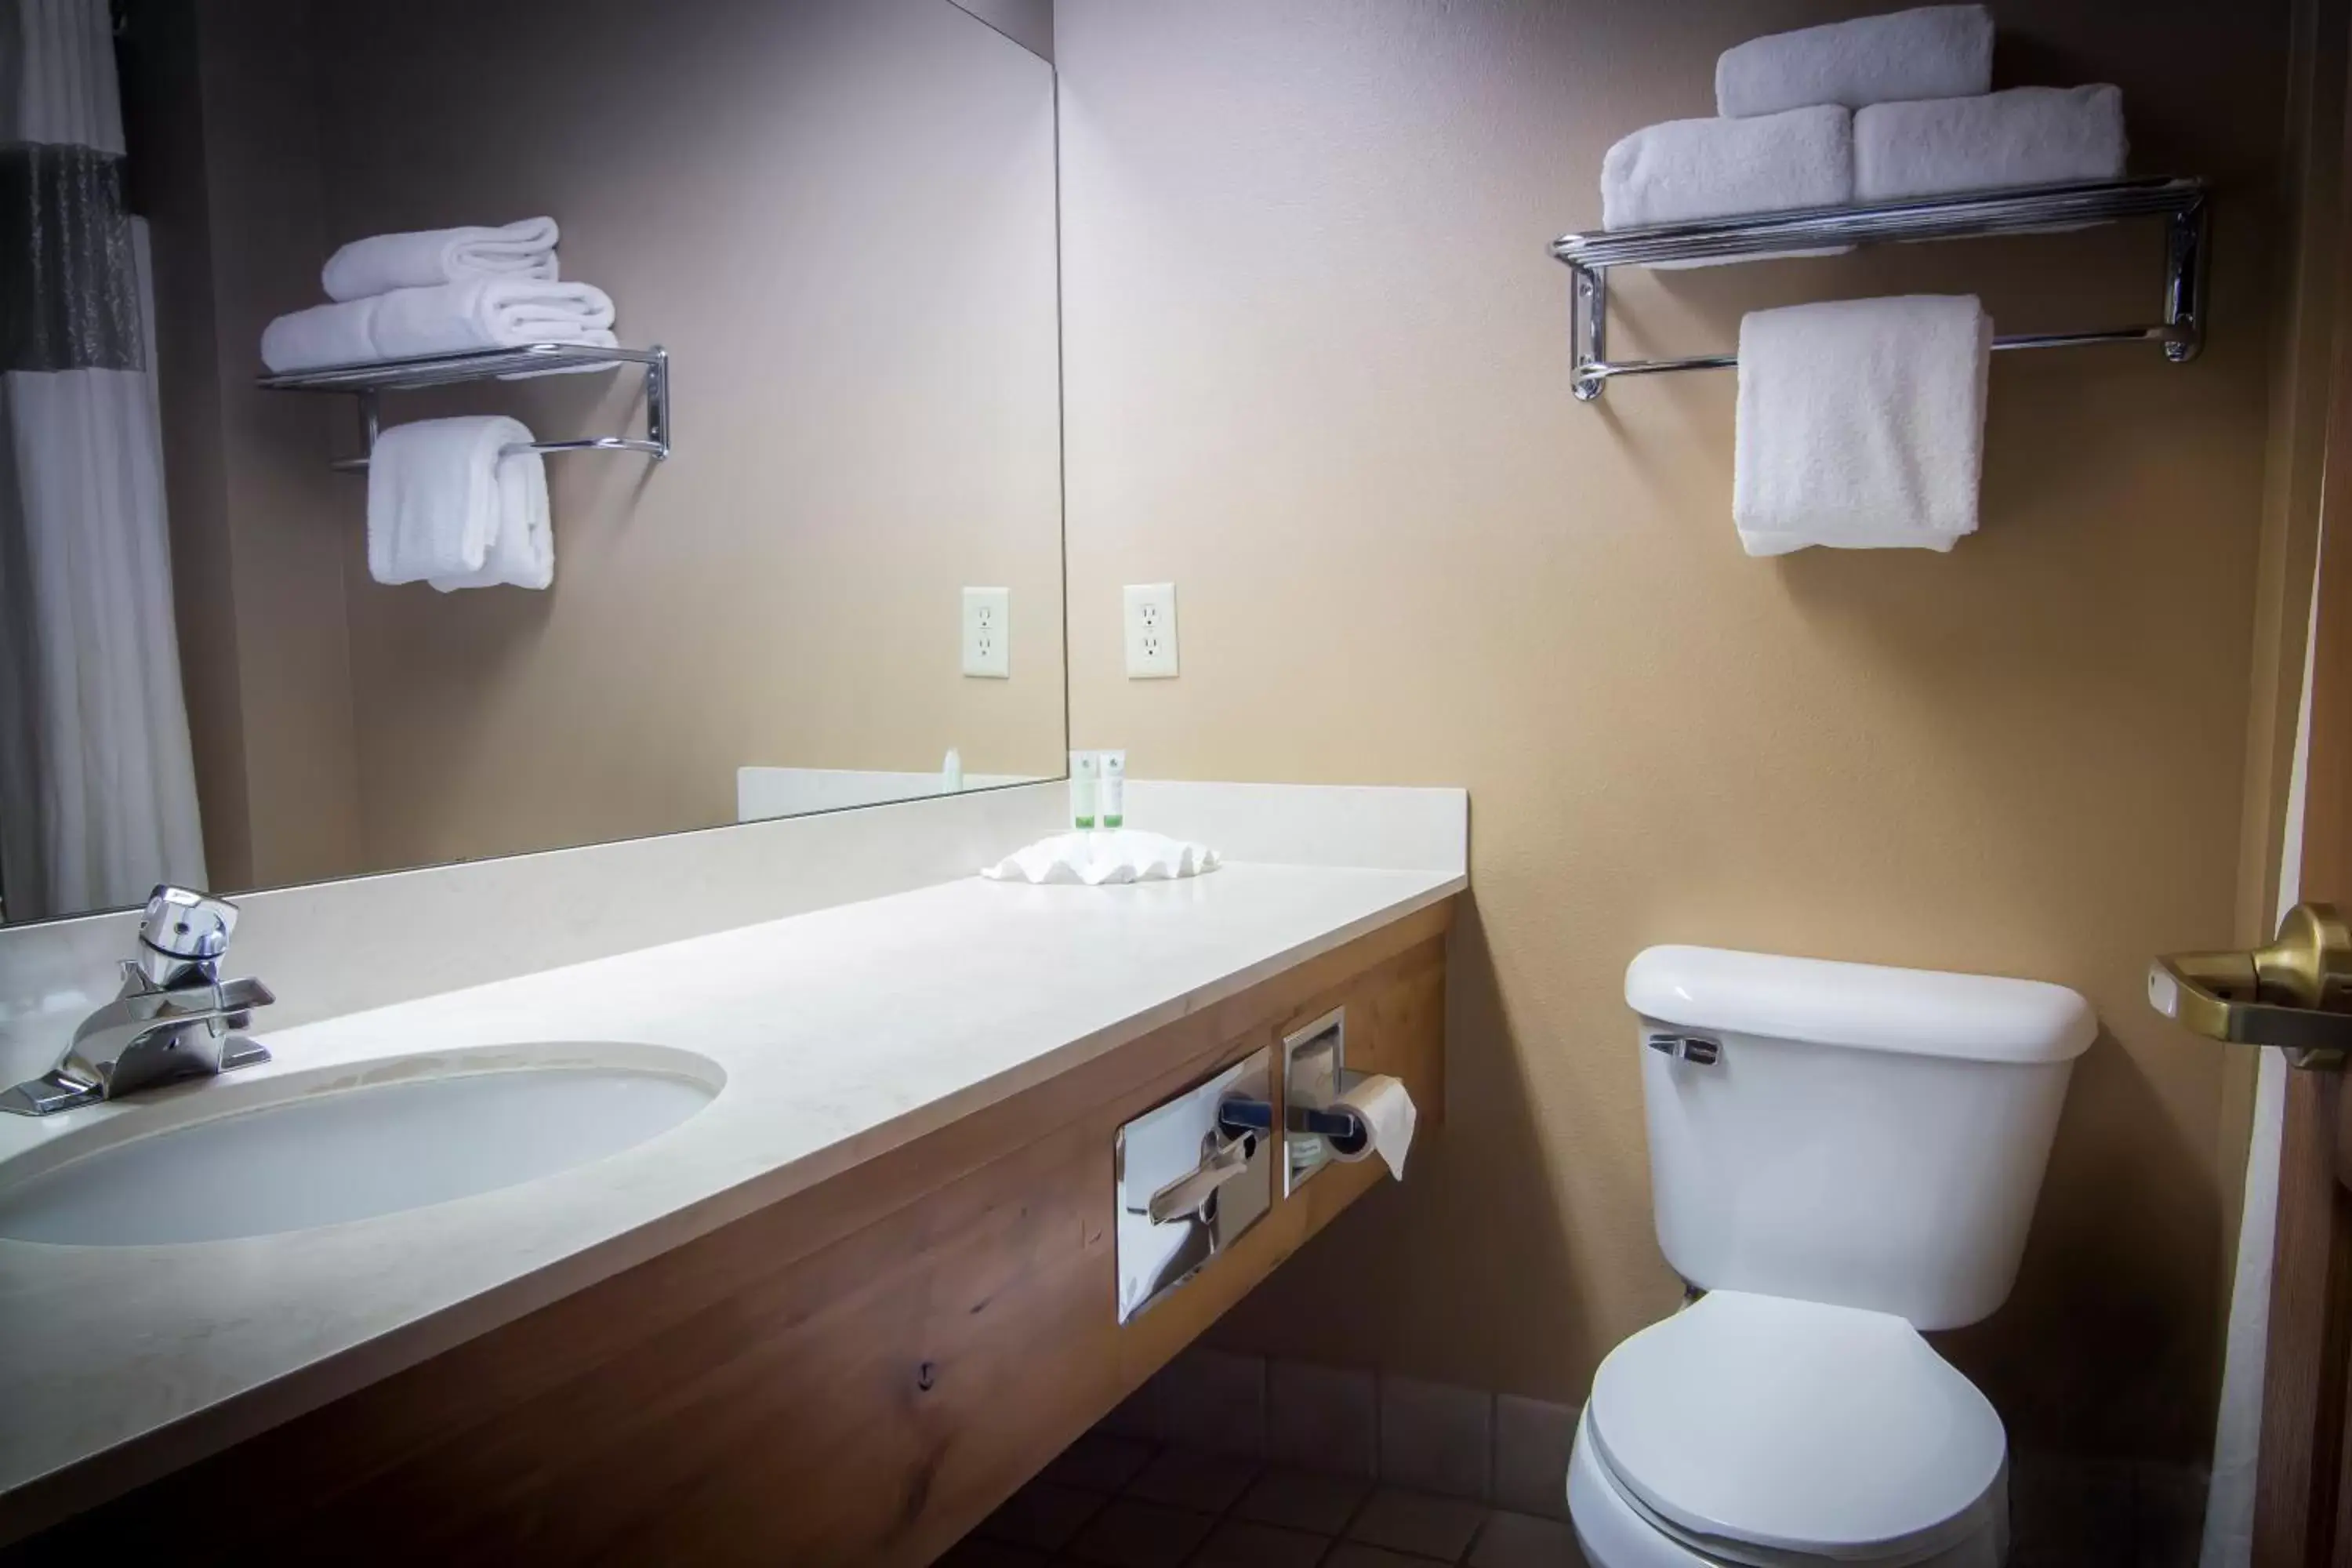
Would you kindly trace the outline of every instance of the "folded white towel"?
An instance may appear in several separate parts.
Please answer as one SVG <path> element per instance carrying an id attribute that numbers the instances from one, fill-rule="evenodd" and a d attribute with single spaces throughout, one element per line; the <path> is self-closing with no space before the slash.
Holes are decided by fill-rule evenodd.
<path id="1" fill-rule="evenodd" d="M 1990 89 L 1994 29 L 1990 11 L 1979 5 L 1929 6 L 1755 38 L 1719 56 L 1715 75 L 1718 114 L 1729 117 L 1769 115 L 1802 105 L 1837 104 L 1852 109 L 1878 102 L 1982 94 Z"/>
<path id="2" fill-rule="evenodd" d="M 2104 84 L 2067 89 L 2028 87 L 1979 96 L 1874 104 L 1858 111 L 1854 121 L 1857 195 L 1866 201 L 2122 177 L 2128 148 L 2120 89 Z"/>
<path id="3" fill-rule="evenodd" d="M 386 584 L 428 580 L 442 590 L 501 583 L 544 588 L 552 579 L 552 554 L 542 462 L 535 452 L 502 458 L 504 447 L 533 439 L 526 426 L 505 416 L 472 416 L 415 422 L 385 428 L 378 437 L 369 461 L 368 552 L 371 576 Z"/>
<path id="4" fill-rule="evenodd" d="M 1914 296 L 1811 304 L 1748 314 L 1739 339 L 1734 513 L 1743 545 L 1750 555 L 1778 554 L 1814 545 L 1853 548 L 1914 546 L 1943 551 L 1976 529 L 1991 322 L 1975 297 Z"/>
<path id="5" fill-rule="evenodd" d="M 1604 157 L 1601 180 L 1604 228 L 1618 229 L 1731 216 L 1850 205 L 1853 195 L 1852 115 L 1841 107 L 1820 106 L 1755 119 L 1696 119 L 1663 122 L 1633 132 L 1615 143 Z"/>
<path id="6" fill-rule="evenodd" d="M 279 373 L 369 362 L 378 358 L 371 331 L 375 301 L 365 300 L 350 303 L 326 304 L 279 316 L 268 324 L 261 337 L 260 354 L 266 368 Z"/>
<path id="7" fill-rule="evenodd" d="M 478 278 L 433 288 L 397 289 L 374 299 L 370 333 L 379 357 L 392 359 L 511 347 L 543 342 L 613 346 L 617 341 L 610 330 L 615 316 L 613 301 L 603 290 L 583 283 L 507 278 Z"/>
<path id="8" fill-rule="evenodd" d="M 1031 882 L 1099 885 L 1186 878 L 1214 870 L 1222 860 L 1214 849 L 1149 831 L 1126 829 L 1066 833 L 1048 837 L 980 870 L 984 879 Z"/>
<path id="9" fill-rule="evenodd" d="M 328 260 L 320 275 L 325 292 L 331 300 L 349 301 L 405 288 L 429 288 L 478 276 L 501 276 L 551 282 L 558 277 L 556 249 L 560 231 L 552 217 L 541 216 L 498 226 L 475 226 L 375 236 L 344 245 Z"/>

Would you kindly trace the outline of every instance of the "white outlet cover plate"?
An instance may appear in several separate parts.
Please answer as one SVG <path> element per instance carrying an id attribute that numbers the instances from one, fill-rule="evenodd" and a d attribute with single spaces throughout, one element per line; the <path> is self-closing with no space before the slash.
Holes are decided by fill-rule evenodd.
<path id="1" fill-rule="evenodd" d="M 1124 590 L 1124 637 L 1127 676 L 1130 679 L 1170 679 L 1180 674 L 1176 594 L 1173 583 L 1127 585 Z"/>
<path id="2" fill-rule="evenodd" d="M 1010 637 L 1009 588 L 969 585 L 962 590 L 961 633 L 961 668 L 963 676 L 990 679 L 1010 679 Z"/>

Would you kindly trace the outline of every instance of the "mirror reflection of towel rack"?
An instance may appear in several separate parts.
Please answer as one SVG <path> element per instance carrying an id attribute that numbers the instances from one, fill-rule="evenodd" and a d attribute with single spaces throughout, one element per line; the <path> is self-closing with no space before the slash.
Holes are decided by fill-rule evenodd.
<path id="1" fill-rule="evenodd" d="M 671 454 L 667 351 L 660 345 L 639 349 L 560 343 L 537 343 L 499 350 L 332 366 L 260 376 L 257 384 L 269 390 L 346 392 L 357 395 L 366 447 L 372 451 L 380 428 L 380 395 L 386 391 L 413 390 L 494 378 L 515 378 L 619 364 L 640 364 L 645 372 L 646 435 L 642 437 L 617 436 L 509 444 L 500 455 L 524 451 L 554 454 L 586 451 L 625 451 L 647 454 L 659 463 Z M 339 471 L 365 471 L 369 459 L 362 457 L 331 460 L 330 467 Z"/>
<path id="2" fill-rule="evenodd" d="M 1570 322 L 1575 397 L 1594 402 L 1613 376 L 1735 367 L 1736 353 L 1612 362 L 1607 355 L 1607 277 L 1612 267 L 1750 259 L 1866 244 L 2053 233 L 2138 217 L 2166 218 L 2164 315 L 2160 325 L 2003 336 L 1991 345 L 2000 350 L 2140 342 L 2159 344 L 2169 363 L 2188 363 L 2200 350 L 2205 321 L 2204 277 L 2210 204 L 2202 180 L 2152 178 L 1976 193 L 1854 206 L 1779 213 L 1564 236 L 1551 244 L 1550 254 L 1574 272 Z"/>

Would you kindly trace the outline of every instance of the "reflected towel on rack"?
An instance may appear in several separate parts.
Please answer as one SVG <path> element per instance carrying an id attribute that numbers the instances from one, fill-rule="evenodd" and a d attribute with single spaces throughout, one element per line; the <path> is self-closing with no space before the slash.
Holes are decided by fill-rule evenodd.
<path id="1" fill-rule="evenodd" d="M 472 416 L 415 422 L 383 429 L 373 447 L 368 469 L 368 555 L 371 576 L 388 585 L 426 580 L 443 591 L 502 584 L 542 589 L 551 583 L 553 562 L 543 462 L 535 451 L 503 456 L 505 447 L 534 439 L 526 426 L 506 416 Z"/>
<path id="2" fill-rule="evenodd" d="M 1976 529 L 1991 324 L 1976 297 L 1914 296 L 1811 304 L 1751 313 L 1742 321 L 1738 358 L 1734 512 L 1743 546 L 1749 555 L 1773 555 L 1817 545 L 1844 548 L 1917 547 L 1943 551 Z"/>
<path id="3" fill-rule="evenodd" d="M 373 236 L 341 247 L 322 268 L 321 281 L 329 299 L 339 301 L 354 300 L 404 288 L 428 288 L 478 276 L 497 276 L 552 282 L 558 276 L 558 226 L 551 217 L 541 216 L 496 226 L 474 226 Z"/>
<path id="4" fill-rule="evenodd" d="M 2028 87 L 1979 96 L 1873 105 L 1855 114 L 1856 194 L 1864 202 L 2014 187 L 2117 179 L 2124 174 L 2128 147 L 2121 90 L 2104 84 L 2067 89 Z"/>
<path id="5" fill-rule="evenodd" d="M 378 358 L 371 328 L 376 302 L 373 299 L 321 305 L 279 316 L 267 325 L 261 338 L 260 355 L 265 366 L 274 374 L 367 362 Z"/>
<path id="6" fill-rule="evenodd" d="M 604 292 L 588 284 L 510 278 L 478 278 L 432 288 L 397 289 L 373 299 L 370 331 L 377 358 L 394 359 L 520 346 L 538 342 L 575 342 L 604 347 L 615 346 L 614 303 Z"/>
<path id="7" fill-rule="evenodd" d="M 1720 55 L 1716 70 L 1717 113 L 1730 118 L 1768 115 L 1807 105 L 1840 104 L 1851 109 L 1887 101 L 1985 94 L 1990 88 L 1994 26 L 1990 12 L 1981 5 L 1929 6 L 1810 27 L 1749 40 Z"/>
<path id="8" fill-rule="evenodd" d="M 1824 106 L 1749 120 L 1700 119 L 1663 122 L 1633 132 L 1615 143 L 1604 157 L 1601 182 L 1604 227 L 1612 230 L 1733 216 L 1851 205 L 1853 194 L 1853 117 L 1842 108 Z"/>

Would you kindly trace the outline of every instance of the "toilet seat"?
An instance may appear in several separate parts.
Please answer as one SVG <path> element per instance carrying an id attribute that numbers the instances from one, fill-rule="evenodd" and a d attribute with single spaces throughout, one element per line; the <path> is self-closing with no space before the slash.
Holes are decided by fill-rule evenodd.
<path id="1" fill-rule="evenodd" d="M 2005 1532 L 2005 1436 L 1990 1403 L 1903 1320 L 1882 1312 L 1720 1290 L 1618 1345 L 1597 1373 L 1582 1431 L 1612 1490 L 1653 1528 L 1705 1560 L 1757 1564 L 1829 1563 L 1893 1568 L 1937 1560 L 1990 1531 Z"/>

